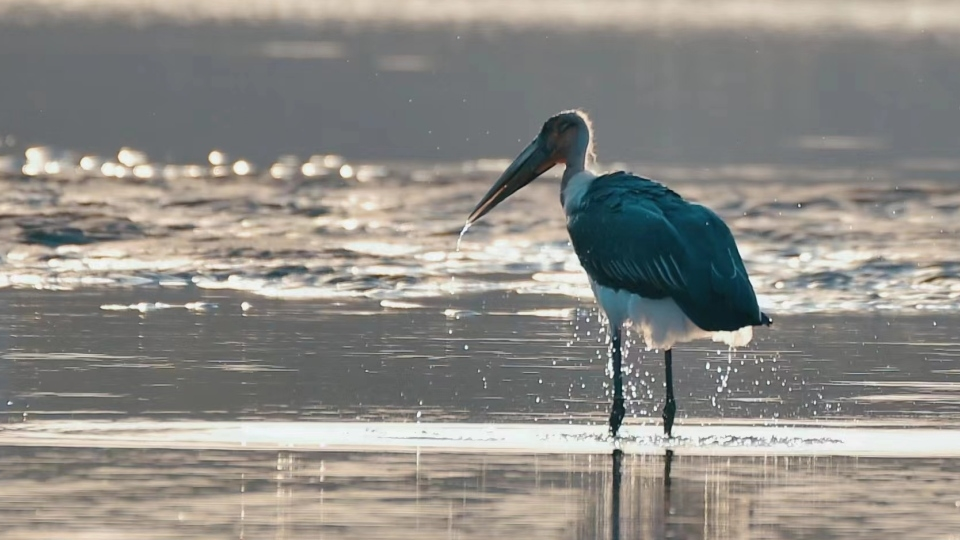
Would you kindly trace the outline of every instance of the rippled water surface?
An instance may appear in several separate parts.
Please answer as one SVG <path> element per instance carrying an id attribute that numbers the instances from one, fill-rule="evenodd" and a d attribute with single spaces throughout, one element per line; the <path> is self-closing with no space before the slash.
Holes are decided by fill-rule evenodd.
<path id="1" fill-rule="evenodd" d="M 623 456 L 616 496 L 610 490 L 616 476 L 610 455 L 390 454 L 263 452 L 26 449 L 0 456 L 3 538 L 267 538 L 480 538 L 532 535 L 542 538 L 872 538 L 889 534 L 913 538 L 953 538 L 960 515 L 954 478 L 959 473 L 957 461 L 811 457 L 739 457 L 719 459 L 675 454 L 667 470 L 665 455 Z M 610 516 L 620 517 L 616 531 L 611 525 Z"/>
<path id="2" fill-rule="evenodd" d="M 568 243 L 555 180 L 543 180 L 515 196 L 515 200 L 469 230 L 457 251 L 457 238 L 466 215 L 505 163 L 473 163 L 434 169 L 380 168 L 362 181 L 331 174 L 321 178 L 281 180 L 250 178 L 141 180 L 93 179 L 68 181 L 9 178 L 0 182 L 8 195 L 0 203 L 1 237 L 7 248 L 0 279 L 7 286 L 61 289 L 82 286 L 153 286 L 244 290 L 266 297 L 330 299 L 366 298 L 405 303 L 469 292 L 500 290 L 524 294 L 590 297 L 588 284 Z M 710 203 L 733 228 L 764 308 L 778 314 L 820 311 L 894 310 L 912 312 L 955 310 L 960 304 L 960 284 L 956 257 L 960 184 L 946 181 L 909 182 L 895 179 L 784 183 L 778 178 L 805 175 L 802 171 L 764 171 L 762 181 L 729 181 L 738 171 L 673 171 L 650 168 L 655 178 L 701 176 L 702 182 L 676 181 L 672 186 L 689 199 Z"/>
<path id="3" fill-rule="evenodd" d="M 0 392 L 7 422 L 0 432 L 0 491 L 3 538 L 121 537 L 458 538 L 529 534 L 550 538 L 850 538 L 892 534 L 949 539 L 960 519 L 960 495 L 953 480 L 960 467 L 957 316 L 949 314 L 786 315 L 745 350 L 729 352 L 694 344 L 675 353 L 680 414 L 676 440 L 667 444 L 658 434 L 662 363 L 660 355 L 634 347 L 629 356 L 631 397 L 622 455 L 611 456 L 613 445 L 604 434 L 607 377 L 595 309 L 588 300 L 500 291 L 455 294 L 398 305 L 364 298 L 279 300 L 230 291 L 144 286 L 83 292 L 6 290 L 2 295 L 3 353 L 0 359 Z"/>
<path id="4" fill-rule="evenodd" d="M 420 2 L 218 1 L 0 0 L 0 535 L 0 539 L 95 538 L 380 538 L 733 539 L 960 538 L 960 219 L 958 26 L 949 1 L 782 2 L 570 2 L 444 2 L 423 16 Z M 601 169 L 630 168 L 714 209 L 732 226 L 762 306 L 776 321 L 736 352 L 702 341 L 676 347 L 674 368 L 679 414 L 672 441 L 661 436 L 663 357 L 631 338 L 627 364 L 628 416 L 620 442 L 607 438 L 608 380 L 604 326 L 565 234 L 556 177 L 549 175 L 513 197 L 458 240 L 466 214 L 548 114 L 574 106 L 587 107 L 595 121 Z"/>

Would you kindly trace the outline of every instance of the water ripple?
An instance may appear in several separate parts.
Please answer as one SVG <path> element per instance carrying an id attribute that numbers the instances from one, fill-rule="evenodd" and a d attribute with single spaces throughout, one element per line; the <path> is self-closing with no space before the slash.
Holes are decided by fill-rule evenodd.
<path id="1" fill-rule="evenodd" d="M 343 175 L 309 176 L 300 171 L 278 179 L 270 175 L 174 176 L 149 180 L 80 174 L 62 163 L 51 173 L 0 177 L 6 197 L 0 204 L 2 259 L 0 286 L 62 290 L 90 287 L 162 286 L 241 290 L 276 298 L 368 298 L 397 303 L 452 294 L 495 291 L 589 297 L 590 289 L 566 238 L 554 180 L 539 181 L 470 230 L 457 250 L 457 237 L 465 215 L 496 174 L 497 168 L 483 161 L 458 164 L 421 166 L 352 164 L 352 171 L 378 171 L 364 178 Z M 688 199 L 709 202 L 734 229 L 763 307 L 779 313 L 876 310 L 940 311 L 960 308 L 960 262 L 955 255 L 960 186 L 942 181 L 912 182 L 908 188 L 895 181 L 795 182 L 776 179 L 799 175 L 765 167 L 763 177 L 739 182 L 728 179 L 732 165 L 716 169 L 714 179 L 702 169 L 694 182 L 679 180 L 670 183 Z M 646 168 L 671 177 L 681 166 L 661 165 Z M 59 154 L 31 149 L 30 160 L 50 159 Z M 315 158 L 316 167 L 345 163 L 342 158 Z M 809 171 L 811 179 L 840 175 L 826 169 Z M 225 162 L 226 154 L 212 151 L 211 163 Z"/>

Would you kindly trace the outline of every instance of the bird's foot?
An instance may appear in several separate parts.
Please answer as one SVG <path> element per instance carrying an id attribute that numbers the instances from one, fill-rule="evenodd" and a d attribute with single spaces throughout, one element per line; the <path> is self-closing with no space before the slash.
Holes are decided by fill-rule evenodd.
<path id="1" fill-rule="evenodd" d="M 625 407 L 623 398 L 615 398 L 612 405 L 609 421 L 610 433 L 612 437 L 616 438 L 624 417 L 625 415 Z"/>
<path id="2" fill-rule="evenodd" d="M 672 438 L 672 429 L 677 408 L 675 401 L 671 400 L 666 402 L 663 411 L 662 416 L 664 423 L 664 433 L 667 438 Z"/>

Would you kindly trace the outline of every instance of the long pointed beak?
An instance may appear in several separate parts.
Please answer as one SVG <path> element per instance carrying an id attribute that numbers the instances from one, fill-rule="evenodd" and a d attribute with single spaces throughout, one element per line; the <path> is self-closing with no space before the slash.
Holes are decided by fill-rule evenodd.
<path id="1" fill-rule="evenodd" d="M 556 162 L 550 160 L 550 153 L 537 137 L 528 145 L 510 165 L 474 209 L 467 219 L 466 223 L 467 227 L 478 220 L 511 195 L 537 178 L 552 167 Z"/>

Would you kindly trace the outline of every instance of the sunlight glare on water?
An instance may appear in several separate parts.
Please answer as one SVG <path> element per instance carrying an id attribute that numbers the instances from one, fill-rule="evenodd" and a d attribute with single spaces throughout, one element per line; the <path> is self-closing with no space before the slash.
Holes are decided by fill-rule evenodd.
<path id="1" fill-rule="evenodd" d="M 449 177 L 438 177 L 429 190 L 406 179 L 413 172 L 399 167 L 385 178 L 364 183 L 324 184 L 320 197 L 305 197 L 319 189 L 310 179 L 264 184 L 250 178 L 170 180 L 151 189 L 160 206 L 141 198 L 136 181 L 92 178 L 80 184 L 40 178 L 25 186 L 10 178 L 0 180 L 13 196 L 0 205 L 14 218 L 6 236 L 11 244 L 0 272 L 0 285 L 64 290 L 84 286 L 194 286 L 218 290 L 242 290 L 277 298 L 378 298 L 398 301 L 496 290 L 590 298 L 590 288 L 568 243 L 559 204 L 532 204 L 537 200 L 555 200 L 556 185 L 548 179 L 532 186 L 501 207 L 476 230 L 463 226 L 462 217 L 486 186 Z M 945 311 L 960 307 L 960 287 L 951 248 L 957 225 L 950 217 L 960 193 L 951 183 L 915 184 L 907 207 L 890 198 L 903 191 L 896 183 L 792 184 L 713 183 L 674 186 L 692 200 L 711 200 L 733 228 L 763 308 L 777 314 L 857 310 Z M 840 206 L 855 232 L 823 223 Z M 117 209 L 105 212 L 85 206 L 82 201 L 100 195 Z M 401 200 L 393 205 L 355 205 L 348 201 Z M 20 203 L 29 197 L 32 211 L 46 214 L 29 218 Z M 137 213 L 133 223 L 119 211 L 120 205 Z M 423 207 L 435 208 L 429 221 L 417 215 Z M 462 242 L 468 229 L 474 235 L 471 243 Z M 895 214 L 881 210 L 883 206 L 899 208 Z"/>

